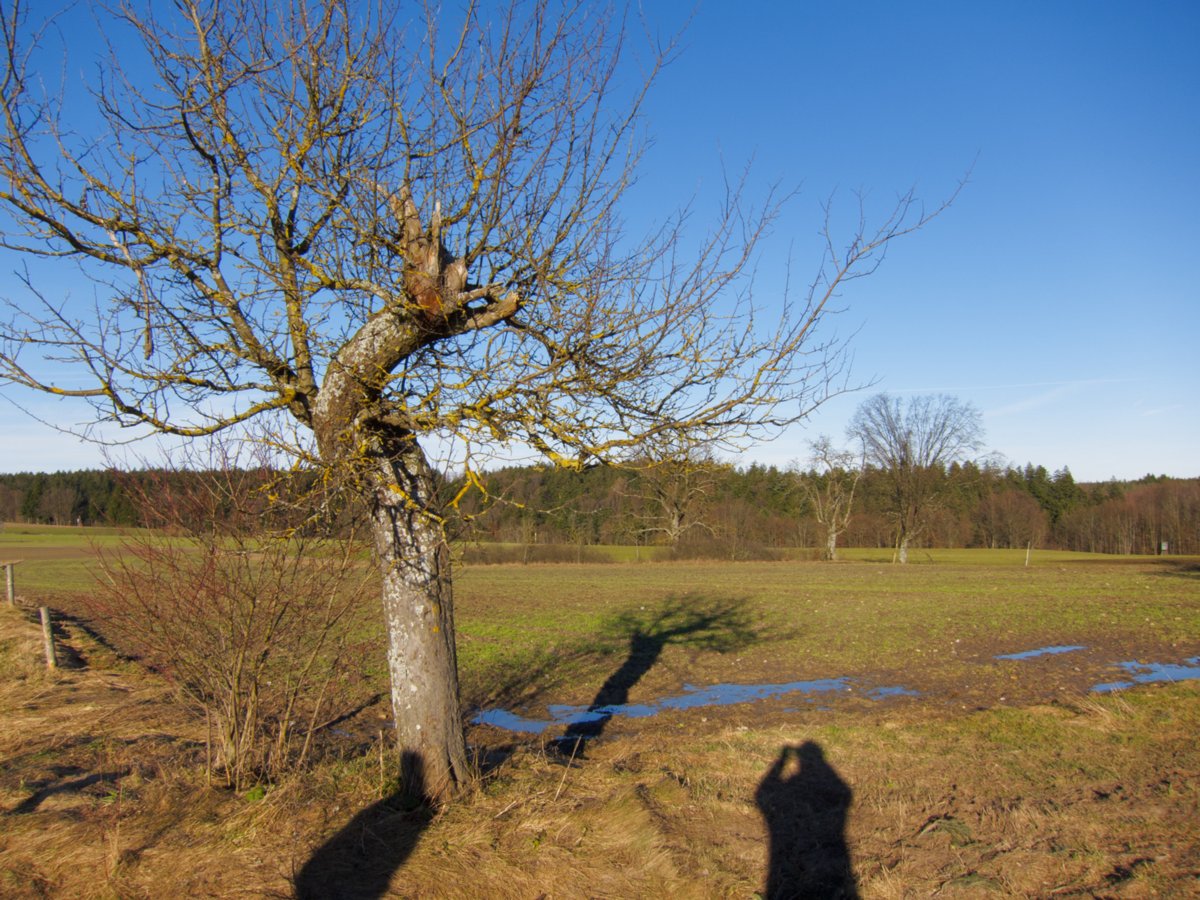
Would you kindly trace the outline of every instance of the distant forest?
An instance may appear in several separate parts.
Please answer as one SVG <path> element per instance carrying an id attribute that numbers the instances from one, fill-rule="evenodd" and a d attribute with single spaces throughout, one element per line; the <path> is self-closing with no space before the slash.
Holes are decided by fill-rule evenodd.
<path id="1" fill-rule="evenodd" d="M 757 465 L 742 467 L 711 463 L 633 468 L 594 467 L 576 471 L 543 466 L 503 468 L 479 476 L 485 494 L 476 489 L 460 494 L 461 483 L 445 483 L 446 498 L 456 498 L 457 534 L 464 540 L 533 546 L 668 545 L 680 556 L 712 556 L 736 559 L 767 558 L 778 551 L 822 547 L 826 536 L 814 505 L 814 493 L 831 475 Z M 925 474 L 937 482 L 936 498 L 925 512 L 926 525 L 911 547 L 1053 548 L 1117 554 L 1155 554 L 1164 546 L 1173 554 L 1200 554 L 1200 480 L 1148 476 L 1133 482 L 1076 483 L 1068 469 L 1050 473 L 1043 467 L 1004 468 L 957 465 Z M 134 484 L 206 477 L 204 473 L 92 471 L 0 475 L 0 521 L 72 525 L 137 526 L 147 521 L 132 500 Z M 888 548 L 895 543 L 894 499 L 886 473 L 867 467 L 858 480 L 848 524 L 838 546 Z M 264 473 L 263 480 L 278 483 L 276 474 Z"/>

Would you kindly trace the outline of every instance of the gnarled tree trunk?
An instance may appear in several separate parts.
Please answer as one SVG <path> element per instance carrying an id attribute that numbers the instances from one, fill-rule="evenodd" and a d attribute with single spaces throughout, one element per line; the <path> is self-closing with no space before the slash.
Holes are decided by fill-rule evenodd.
<path id="1" fill-rule="evenodd" d="M 415 436 L 409 429 L 372 420 L 349 365 L 338 365 L 328 377 L 313 418 L 320 456 L 335 477 L 368 502 L 376 561 L 379 567 L 396 738 L 402 754 L 402 790 L 409 799 L 439 802 L 447 799 L 470 777 L 459 702 L 450 556 L 437 497 L 433 471 Z M 348 352 L 342 360 L 355 360 Z"/>
<path id="2" fill-rule="evenodd" d="M 828 561 L 836 561 L 837 557 L 837 543 L 839 532 L 835 526 L 830 525 L 827 531 L 826 540 L 825 559 Z"/>
<path id="3" fill-rule="evenodd" d="M 449 550 L 441 523 L 436 513 L 433 474 L 418 443 L 410 435 L 381 441 L 384 452 L 365 474 L 371 497 L 371 515 L 376 558 L 381 572 L 383 608 L 387 633 L 387 649 L 397 741 L 403 752 L 403 792 L 412 798 L 443 800 L 468 778 L 469 772 L 459 704 L 456 651 Z"/>

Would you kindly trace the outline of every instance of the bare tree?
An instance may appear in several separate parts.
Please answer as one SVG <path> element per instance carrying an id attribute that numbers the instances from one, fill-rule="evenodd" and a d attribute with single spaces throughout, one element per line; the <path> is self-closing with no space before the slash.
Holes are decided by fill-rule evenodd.
<path id="1" fill-rule="evenodd" d="M 685 213 L 641 236 L 625 230 L 619 209 L 639 163 L 641 102 L 672 47 L 643 58 L 643 79 L 630 91 L 628 31 L 607 7 L 535 0 L 456 12 L 429 4 L 417 9 L 331 0 L 259 0 L 94 7 L 102 54 L 83 85 L 71 80 L 53 29 L 29 19 L 18 0 L 3 2 L 3 71 L 0 75 L 0 202 L 7 211 L 2 245 L 21 254 L 76 264 L 97 290 L 93 309 L 53 296 L 34 261 L 8 321 L 0 324 L 0 379 L 29 389 L 92 400 L 97 418 L 141 431 L 198 437 L 262 418 L 278 426 L 278 445 L 364 501 L 370 510 L 388 635 L 394 709 L 407 791 L 443 799 L 469 774 L 459 706 L 449 557 L 428 449 L 430 439 L 455 444 L 468 462 L 480 447 L 531 447 L 561 466 L 630 456 L 647 438 L 675 431 L 720 439 L 760 437 L 802 417 L 840 385 L 843 346 L 818 334 L 827 305 L 847 281 L 873 272 L 890 242 L 934 216 L 906 194 L 877 229 L 860 228 L 840 250 L 826 226 L 829 252 L 804 296 L 774 298 L 769 315 L 753 301 L 748 269 L 785 196 L 771 195 L 750 207 L 734 183 L 707 237 L 680 241 Z"/>
<path id="2" fill-rule="evenodd" d="M 704 519 L 704 510 L 716 489 L 719 465 L 714 459 L 710 449 L 685 440 L 655 441 L 649 459 L 635 463 L 638 473 L 631 493 L 640 503 L 640 530 L 647 535 L 656 535 L 674 548 L 687 533 L 698 530 L 712 534 L 712 527 Z"/>
<path id="3" fill-rule="evenodd" d="M 863 471 L 861 461 L 850 452 L 836 448 L 829 436 L 822 435 L 810 444 L 812 469 L 807 473 L 796 473 L 800 488 L 817 521 L 824 529 L 825 545 L 822 556 L 827 560 L 837 560 L 837 539 L 848 528 L 856 489 Z"/>
<path id="4" fill-rule="evenodd" d="M 4 485 L 0 485 L 0 523 L 19 521 L 22 494 L 17 490 Z"/>
<path id="5" fill-rule="evenodd" d="M 38 507 L 39 516 L 44 520 L 54 525 L 64 525 L 71 524 L 73 520 L 73 514 L 78 498 L 78 493 L 74 487 L 63 485 L 57 485 L 47 489 L 42 495 Z"/>
<path id="6" fill-rule="evenodd" d="M 1040 544 L 1044 539 L 1048 530 L 1047 515 L 1035 499 L 1026 492 L 1017 488 L 1010 488 L 987 493 L 980 501 L 977 513 L 980 536 L 987 546 L 1015 548 Z"/>
<path id="7" fill-rule="evenodd" d="M 971 405 L 946 395 L 911 396 L 906 403 L 885 393 L 873 396 L 859 406 L 847 430 L 848 436 L 860 442 L 865 461 L 881 469 L 888 479 L 891 490 L 891 514 L 895 523 L 896 560 L 905 564 L 910 543 L 919 536 L 927 523 L 927 513 L 936 503 L 946 483 L 946 467 L 981 449 L 983 430 L 980 413 Z"/>

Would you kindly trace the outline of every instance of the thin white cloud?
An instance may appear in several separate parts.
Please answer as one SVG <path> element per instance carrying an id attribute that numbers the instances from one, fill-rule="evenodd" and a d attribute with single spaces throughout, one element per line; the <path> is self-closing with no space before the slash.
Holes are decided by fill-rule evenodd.
<path id="1" fill-rule="evenodd" d="M 995 390 L 1009 390 L 1050 387 L 1054 388 L 1071 387 L 1080 387 L 1105 384 L 1129 383 L 1138 380 L 1131 378 L 1094 378 L 1092 379 L 1079 379 L 1064 381 L 1051 381 L 965 386 L 960 385 L 952 386 L 913 388 L 888 388 L 887 393 L 965 393 Z"/>
<path id="2" fill-rule="evenodd" d="M 993 391 L 1021 391 L 1040 388 L 1039 393 L 984 411 L 985 415 L 992 417 L 1002 417 L 1021 413 L 1051 405 L 1066 397 L 1078 394 L 1085 389 L 1097 386 L 1130 383 L 1138 380 L 1131 378 L 1110 378 L 1067 379 L 1066 381 L 1044 381 L 965 386 L 961 385 L 936 387 L 887 389 L 889 393 L 901 394 L 916 393 L 941 393 L 961 395 L 970 395 Z"/>
<path id="3" fill-rule="evenodd" d="M 1144 410 L 1139 413 L 1140 417 L 1151 417 L 1172 414 L 1185 409 L 1184 404 L 1174 404 L 1172 405 L 1152 408 Z"/>
<path id="4" fill-rule="evenodd" d="M 1079 393 L 1084 387 L 1089 386 L 1084 382 L 1064 383 L 1020 400 L 984 412 L 990 417 L 1001 417 L 1023 413 L 1035 409 L 1051 405 L 1062 399 Z"/>

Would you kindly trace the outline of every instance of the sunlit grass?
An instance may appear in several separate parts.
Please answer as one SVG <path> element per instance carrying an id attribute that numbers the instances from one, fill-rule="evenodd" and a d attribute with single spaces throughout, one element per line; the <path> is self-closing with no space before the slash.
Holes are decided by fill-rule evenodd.
<path id="1" fill-rule="evenodd" d="M 1024 551 L 952 550 L 916 551 L 909 566 L 892 565 L 887 551 L 848 548 L 839 563 L 792 561 L 760 563 L 688 562 L 459 566 L 455 576 L 461 663 L 467 681 L 500 663 L 557 651 L 574 655 L 591 646 L 601 659 L 613 650 L 596 637 L 605 619 L 624 610 L 689 597 L 745 603 L 757 620 L 763 651 L 798 674 L 844 674 L 876 668 L 902 668 L 918 655 L 947 653 L 960 643 L 1005 638 L 1016 650 L 1061 640 L 1076 643 L 1093 633 L 1147 637 L 1166 642 L 1192 639 L 1200 630 L 1200 606 L 1195 602 L 1197 581 L 1179 568 L 1179 559 L 1129 558 L 1035 550 L 1027 568 Z M 0 533 L 0 559 L 23 559 L 16 573 L 19 594 L 54 596 L 88 591 L 94 577 L 96 549 L 119 547 L 122 533 L 116 529 L 8 525 Z M 617 556 L 638 548 L 606 548 Z M 369 615 L 364 628 L 381 628 Z"/>

